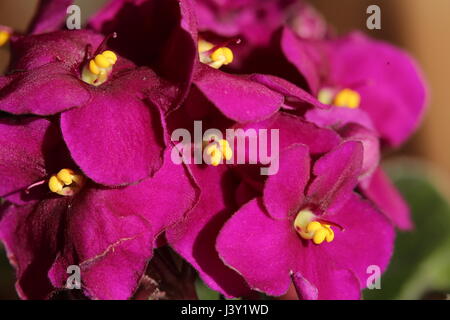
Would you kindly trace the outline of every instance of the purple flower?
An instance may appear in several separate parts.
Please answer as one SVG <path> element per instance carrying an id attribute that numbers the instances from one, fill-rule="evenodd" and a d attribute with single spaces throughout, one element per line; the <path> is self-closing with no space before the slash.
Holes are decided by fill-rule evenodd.
<path id="1" fill-rule="evenodd" d="M 224 223 L 229 219 L 236 206 L 233 200 L 238 181 L 226 166 L 208 166 L 190 165 L 191 170 L 194 177 L 201 190 L 199 202 L 188 214 L 185 220 L 181 221 L 166 231 L 167 240 L 169 245 L 195 268 L 204 282 L 213 289 L 220 292 L 228 297 L 241 297 L 249 294 L 250 290 L 243 278 L 234 271 L 226 266 L 220 259 L 215 249 L 215 240 Z"/>
<path id="2" fill-rule="evenodd" d="M 149 66 L 161 76 L 177 84 L 180 90 L 179 101 L 181 101 L 189 86 L 193 74 L 194 62 L 197 57 L 197 23 L 193 12 L 191 0 L 171 0 L 159 1 L 137 0 L 112 0 L 88 21 L 88 29 L 107 35 L 116 32 L 118 37 L 111 45 L 112 50 L 139 65 Z"/>
<path id="3" fill-rule="evenodd" d="M 412 223 L 408 206 L 402 197 L 379 167 L 381 147 L 380 136 L 368 114 L 362 109 L 341 108 L 322 104 L 309 93 L 285 80 L 274 76 L 264 75 L 253 75 L 252 79 L 282 94 L 286 98 L 281 113 L 285 111 L 294 112 L 306 117 L 310 121 L 320 127 L 333 129 L 343 141 L 361 141 L 364 151 L 363 164 L 359 179 L 359 189 L 367 197 L 372 200 L 385 215 L 400 229 L 407 230 L 412 228 Z M 303 143 L 298 136 L 293 139 L 282 139 L 281 143 L 291 144 L 296 143 Z M 280 124 L 280 128 L 290 128 L 284 124 Z M 331 140 L 323 139 L 317 139 L 323 142 Z M 304 133 L 301 137 L 307 137 Z"/>
<path id="4" fill-rule="evenodd" d="M 9 259 L 16 269 L 18 278 L 16 286 L 20 297 L 35 299 L 48 298 L 54 291 L 65 287 L 68 265 L 80 266 L 83 292 L 92 299 L 125 299 L 132 295 L 152 256 L 152 250 L 155 239 L 167 227 L 178 221 L 193 205 L 196 198 L 196 191 L 184 167 L 171 162 L 169 149 L 162 167 L 152 178 L 148 178 L 135 185 L 114 189 L 102 187 L 85 176 L 72 160 L 60 137 L 58 128 L 45 119 L 31 120 L 2 120 L 0 127 L 0 136 L 2 147 L 0 151 L 0 177 L 2 181 L 0 195 L 11 202 L 0 214 L 0 238 L 7 248 Z"/>
<path id="5" fill-rule="evenodd" d="M 426 91 L 424 82 L 420 71 L 413 60 L 404 52 L 386 43 L 370 39 L 358 33 L 353 33 L 345 37 L 318 42 L 303 40 L 295 36 L 292 31 L 285 28 L 282 41 L 284 54 L 303 76 L 311 93 L 323 103 L 342 108 L 332 108 L 327 111 L 313 110 L 305 115 L 306 118 L 317 123 L 329 125 L 346 122 L 356 122 L 370 129 L 374 128 L 384 143 L 390 146 L 397 146 L 406 140 L 417 127 L 423 114 L 426 103 Z M 367 114 L 370 121 L 363 115 L 361 111 Z"/>
<path id="6" fill-rule="evenodd" d="M 360 291 L 366 286 L 367 268 L 371 265 L 378 265 L 381 270 L 385 269 L 391 256 L 394 234 L 390 223 L 366 201 L 362 199 L 352 191 L 356 185 L 362 163 L 362 145 L 357 142 L 345 142 L 316 161 L 312 164 L 308 149 L 303 145 L 294 145 L 280 154 L 280 169 L 278 174 L 269 177 L 263 191 L 263 196 L 247 203 L 226 222 L 218 237 L 216 247 L 220 256 L 226 265 L 237 271 L 244 277 L 251 288 L 272 295 L 282 295 L 287 291 L 292 277 L 301 299 L 355 299 L 360 297 Z"/>
<path id="7" fill-rule="evenodd" d="M 158 170 L 162 163 L 162 156 L 164 145 L 160 113 L 169 108 L 175 98 L 175 88 L 159 78 L 147 67 L 138 67 L 128 60 L 109 51 L 101 49 L 102 37 L 89 31 L 59 31 L 46 34 L 22 37 L 12 41 L 13 61 L 11 71 L 8 75 L 0 78 L 0 110 L 18 115 L 29 114 L 48 116 L 60 113 L 60 123 L 64 139 L 75 161 L 88 176 L 97 182 L 107 185 L 123 185 L 144 179 Z M 99 53 L 89 58 L 85 57 L 87 48 L 95 48 Z"/>

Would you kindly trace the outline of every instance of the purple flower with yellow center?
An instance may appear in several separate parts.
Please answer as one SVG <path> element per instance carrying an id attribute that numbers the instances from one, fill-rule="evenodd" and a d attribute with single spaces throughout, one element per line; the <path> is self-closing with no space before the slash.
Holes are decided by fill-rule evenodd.
<path id="1" fill-rule="evenodd" d="M 0 215 L 0 239 L 5 245 L 10 260 L 17 272 L 17 290 L 20 298 L 41 299 L 50 297 L 55 291 L 66 288 L 67 268 L 72 265 L 80 267 L 82 291 L 89 297 L 96 299 L 127 299 L 134 293 L 151 257 L 155 239 L 164 229 L 180 220 L 196 201 L 196 189 L 184 166 L 172 164 L 168 149 L 162 168 L 151 178 L 147 178 L 134 185 L 117 188 L 106 188 L 89 179 L 71 158 L 61 138 L 58 127 L 45 119 L 24 119 L 20 120 L 2 120 L 0 124 L 0 138 L 2 147 L 0 151 L 0 195 L 9 202 Z"/>
<path id="2" fill-rule="evenodd" d="M 0 110 L 17 115 L 32 114 L 42 116 L 50 116 L 60 114 L 60 123 L 63 136 L 73 158 L 84 172 L 96 182 L 107 185 L 122 185 L 138 181 L 151 175 L 161 167 L 164 144 L 161 120 L 161 113 L 168 109 L 175 98 L 175 88 L 159 78 L 153 71 L 146 67 L 139 67 L 110 50 L 104 49 L 105 43 L 103 37 L 88 31 L 58 31 L 39 35 L 20 37 L 11 40 L 13 61 L 10 73 L 0 79 Z"/>
<path id="3" fill-rule="evenodd" d="M 192 81 L 194 87 L 200 91 L 202 95 L 206 98 L 225 116 L 229 119 L 239 123 L 244 123 L 261 120 L 269 117 L 276 113 L 283 105 L 284 99 L 282 95 L 259 83 L 253 80 L 248 76 L 237 75 L 217 70 L 223 66 L 232 64 L 235 56 L 231 48 L 226 44 L 214 44 L 203 39 L 198 39 L 198 60 L 194 68 L 194 73 Z"/>
<path id="4" fill-rule="evenodd" d="M 426 92 L 425 85 L 421 72 L 411 57 L 399 49 L 386 43 L 370 39 L 359 33 L 353 33 L 344 37 L 321 41 L 310 41 L 297 37 L 290 29 L 284 29 L 282 40 L 282 47 L 286 58 L 299 72 L 304 78 L 310 93 L 316 97 L 320 102 L 336 107 L 326 111 L 320 110 L 313 110 L 305 115 L 307 119 L 323 126 L 335 126 L 351 122 L 355 122 L 376 131 L 386 146 L 397 146 L 404 142 L 418 126 L 426 105 Z"/>
<path id="5" fill-rule="evenodd" d="M 217 238 L 223 227 L 231 217 L 238 207 L 260 193 L 259 186 L 264 177 L 260 175 L 258 165 L 217 166 L 197 165 L 191 165 L 191 171 L 201 190 L 199 202 L 187 215 L 185 220 L 181 221 L 166 231 L 166 237 L 170 246 L 190 263 L 198 271 L 199 275 L 207 285 L 228 297 L 244 296 L 249 294 L 249 289 L 241 277 L 221 260 L 215 248 Z M 169 116 L 168 125 L 175 128 L 183 127 L 188 128 L 194 118 L 204 119 L 205 126 L 219 124 L 219 128 L 231 127 L 237 129 L 279 129 L 280 148 L 285 149 L 296 143 L 302 143 L 307 146 L 313 156 L 317 157 L 326 153 L 337 147 L 342 139 L 332 130 L 320 128 L 303 120 L 299 117 L 280 112 L 268 119 L 253 123 L 232 125 L 229 120 L 223 118 L 213 106 L 193 91 L 183 106 Z M 277 180 L 278 188 L 284 188 L 284 182 Z M 249 153 L 248 144 L 244 152 Z M 297 195 L 288 190 L 292 197 Z M 258 169 L 255 175 L 252 174 L 255 168 Z M 269 142 L 268 149 L 272 148 Z M 242 274 L 246 280 L 246 275 Z"/>
<path id="6" fill-rule="evenodd" d="M 382 144 L 379 134 L 375 128 L 369 115 L 364 110 L 332 106 L 322 103 L 316 99 L 307 91 L 281 78 L 268 75 L 252 75 L 252 79 L 282 94 L 285 98 L 281 114 L 286 111 L 298 113 L 313 123 L 320 127 L 332 129 L 345 141 L 358 141 L 362 143 L 364 151 L 363 163 L 358 186 L 362 193 L 376 204 L 379 209 L 399 228 L 405 230 L 411 229 L 413 225 L 408 206 L 387 176 L 380 167 L 381 149 Z M 303 143 L 299 138 L 294 136 L 294 139 L 282 139 L 281 142 L 289 144 L 298 143 Z M 257 124 L 265 126 L 264 121 Z M 286 128 L 287 126 L 283 124 L 280 126 Z M 323 141 L 330 141 L 325 139 L 319 139 Z"/>
<path id="7" fill-rule="evenodd" d="M 293 280 L 301 299 L 356 299 L 360 297 L 360 291 L 366 286 L 367 276 L 367 268 L 372 265 L 377 265 L 382 271 L 386 268 L 392 252 L 394 233 L 391 224 L 368 202 L 353 192 L 361 169 L 363 151 L 360 142 L 345 142 L 312 163 L 308 148 L 300 144 L 294 145 L 280 153 L 280 168 L 278 174 L 268 177 L 261 197 L 254 199 L 245 204 L 225 223 L 217 239 L 216 248 L 224 263 L 242 275 L 252 289 L 276 296 L 284 294 Z"/>

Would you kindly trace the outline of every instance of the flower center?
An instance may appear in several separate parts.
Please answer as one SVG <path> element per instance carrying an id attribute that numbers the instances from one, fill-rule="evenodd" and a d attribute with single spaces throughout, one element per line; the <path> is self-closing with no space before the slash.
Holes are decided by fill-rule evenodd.
<path id="1" fill-rule="evenodd" d="M 79 192 L 83 186 L 85 182 L 85 178 L 83 175 L 77 174 L 71 169 L 62 169 L 55 175 L 51 176 L 48 182 L 48 186 L 51 192 L 56 193 L 63 196 L 71 196 Z"/>
<path id="2" fill-rule="evenodd" d="M 210 142 L 205 142 L 208 144 L 204 148 L 204 153 L 205 161 L 213 166 L 217 166 L 221 163 L 223 159 L 230 160 L 233 154 L 232 150 L 227 140 L 223 139 L 217 140 Z"/>
<path id="3" fill-rule="evenodd" d="M 327 224 L 314 220 L 317 217 L 309 210 L 305 209 L 300 211 L 297 215 L 294 221 L 294 226 L 297 232 L 302 238 L 307 240 L 311 240 L 317 245 L 323 243 L 324 241 L 329 242 L 333 241 L 334 237 L 334 232 L 331 228 L 331 225 Z"/>
<path id="4" fill-rule="evenodd" d="M 4 45 L 9 41 L 11 34 L 6 30 L 0 30 L 0 47 Z"/>
<path id="5" fill-rule="evenodd" d="M 234 57 L 231 49 L 227 47 L 218 47 L 204 40 L 200 39 L 198 42 L 198 49 L 200 61 L 205 64 L 207 64 L 212 67 L 218 69 L 224 65 L 228 65 L 232 62 Z"/>
<path id="6" fill-rule="evenodd" d="M 82 73 L 82 80 L 85 82 L 95 86 L 99 86 L 107 80 L 112 70 L 113 65 L 117 62 L 117 57 L 115 53 L 111 51 L 107 50 L 100 54 L 96 55 L 94 59 L 91 59 L 87 65 L 83 68 Z"/>
<path id="7" fill-rule="evenodd" d="M 332 89 L 324 88 L 319 91 L 318 98 L 319 101 L 325 104 L 332 104 L 339 107 L 345 107 L 354 109 L 360 107 L 361 98 L 359 93 L 353 90 L 346 88 L 340 91 L 335 94 Z"/>

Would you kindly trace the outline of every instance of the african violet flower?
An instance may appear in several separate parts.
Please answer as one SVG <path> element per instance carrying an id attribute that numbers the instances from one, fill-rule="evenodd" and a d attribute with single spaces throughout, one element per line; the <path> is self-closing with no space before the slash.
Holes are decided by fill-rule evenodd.
<path id="1" fill-rule="evenodd" d="M 324 103 L 339 107 L 326 111 L 314 110 L 306 114 L 306 118 L 321 125 L 334 126 L 344 123 L 356 122 L 376 131 L 384 143 L 390 146 L 397 146 L 406 140 L 417 127 L 423 114 L 426 97 L 425 85 L 420 72 L 415 63 L 406 53 L 386 43 L 370 39 L 359 33 L 353 33 L 347 36 L 323 41 L 313 42 L 301 39 L 293 34 L 289 29 L 285 29 L 282 41 L 285 56 L 304 77 L 311 93 Z"/>
<path id="2" fill-rule="evenodd" d="M 61 113 L 60 121 L 64 139 L 74 159 L 86 174 L 95 181 L 107 185 L 121 185 L 144 179 L 159 169 L 161 165 L 164 145 L 160 113 L 172 103 L 174 95 L 174 88 L 159 78 L 150 68 L 136 66 L 128 60 L 102 48 L 103 37 L 88 31 L 60 31 L 39 35 L 19 37 L 11 42 L 13 61 L 10 74 L 0 78 L 0 110 L 18 115 L 29 114 L 49 116 Z M 99 53 L 87 58 L 86 53 L 89 48 Z"/>
<path id="3" fill-rule="evenodd" d="M 21 298 L 41 299 L 49 297 L 54 291 L 65 287 L 68 265 L 80 266 L 82 287 L 85 294 L 91 298 L 104 299 L 125 299 L 133 294 L 152 254 L 153 244 L 156 238 L 165 228 L 178 221 L 193 205 L 196 198 L 196 192 L 184 166 L 173 164 L 168 153 L 161 168 L 152 178 L 148 178 L 135 185 L 119 188 L 105 188 L 86 177 L 70 157 L 56 126 L 46 119 L 24 119 L 20 120 L 2 120 L 0 127 L 0 138 L 2 147 L 0 151 L 0 195 L 13 203 L 4 208 L 0 218 L 0 238 L 7 248 L 9 259 L 16 269 L 18 278 L 16 287 Z"/>
<path id="4" fill-rule="evenodd" d="M 294 112 L 306 118 L 320 127 L 333 129 L 344 141 L 361 141 L 364 150 L 363 163 L 358 186 L 361 192 L 376 204 L 381 211 L 400 229 L 407 230 L 412 228 L 412 223 L 408 206 L 379 166 L 381 154 L 381 144 L 379 135 L 373 125 L 369 116 L 365 111 L 358 109 L 340 108 L 324 104 L 317 100 L 307 91 L 281 78 L 268 75 L 252 75 L 251 79 L 265 85 L 276 92 L 283 94 L 285 101 L 282 107 L 282 112 Z M 297 139 L 290 139 L 288 143 L 303 143 Z"/>
<path id="5" fill-rule="evenodd" d="M 376 265 L 385 270 L 391 255 L 394 234 L 390 223 L 369 203 L 353 192 L 362 165 L 362 147 L 359 142 L 349 142 L 342 144 L 313 163 L 305 145 L 293 145 L 280 154 L 280 169 L 278 174 L 269 177 L 265 185 L 262 197 L 251 200 L 235 213 L 225 224 L 218 237 L 216 247 L 218 252 L 224 263 L 241 274 L 252 289 L 264 292 L 271 295 L 281 295 L 286 292 L 291 282 L 291 275 L 300 297 L 304 299 L 355 299 L 360 297 L 360 291 L 365 287 L 367 278 L 367 266 Z"/>
<path id="6" fill-rule="evenodd" d="M 9 75 L 0 79 L 0 110 L 15 114 L 53 115 L 61 112 L 61 125 L 64 137 L 72 155 L 84 172 L 97 182 L 107 185 L 121 185 L 139 181 L 154 173 L 161 166 L 164 143 L 162 137 L 162 114 L 176 107 L 188 88 L 197 51 L 192 35 L 195 31 L 186 1 L 112 1 L 89 21 L 87 29 L 96 31 L 59 31 L 68 5 L 72 1 L 43 1 L 29 29 L 31 36 L 13 35 L 11 39 L 12 63 Z M 111 46 L 107 50 L 106 43 L 111 35 L 117 35 L 116 41 L 110 41 Z M 158 76 L 152 71 L 148 67 L 157 68 Z M 164 76 L 169 82 L 160 79 Z"/>

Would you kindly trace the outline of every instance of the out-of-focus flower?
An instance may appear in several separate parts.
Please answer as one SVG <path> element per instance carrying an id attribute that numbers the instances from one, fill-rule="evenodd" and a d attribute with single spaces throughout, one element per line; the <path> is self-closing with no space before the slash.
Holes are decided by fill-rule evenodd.
<path id="1" fill-rule="evenodd" d="M 377 265 L 384 270 L 391 256 L 394 236 L 393 229 L 389 222 L 367 202 L 352 192 L 356 184 L 362 162 L 362 148 L 359 142 L 346 142 L 315 162 L 312 168 L 312 177 L 310 178 L 310 156 L 305 145 L 294 145 L 280 155 L 280 169 L 278 174 L 269 177 L 264 188 L 263 197 L 252 200 L 243 206 L 223 227 L 218 237 L 216 247 L 225 264 L 239 272 L 246 280 L 251 288 L 272 295 L 281 295 L 286 292 L 291 282 L 291 276 L 302 299 L 355 299 L 360 297 L 360 292 L 365 286 L 368 266 Z"/>
<path id="2" fill-rule="evenodd" d="M 167 227 L 180 220 L 196 201 L 196 190 L 184 166 L 172 164 L 168 153 L 163 166 L 152 178 L 148 178 L 135 185 L 113 189 L 102 187 L 85 176 L 72 160 L 60 137 L 58 128 L 45 119 L 29 120 L 4 120 L 0 125 L 1 136 L 0 167 L 1 184 L 0 195 L 11 202 L 3 211 L 0 222 L 0 238 L 7 248 L 9 258 L 17 272 L 17 291 L 22 298 L 40 299 L 49 297 L 54 291 L 66 287 L 67 266 L 76 265 L 80 267 L 82 288 L 88 297 L 100 299 L 125 299 L 133 294 L 152 254 L 152 250 L 155 239 Z"/>
<path id="3" fill-rule="evenodd" d="M 355 122 L 372 129 L 370 125 L 376 130 L 383 142 L 389 146 L 397 146 L 406 140 L 417 127 L 422 117 L 426 103 L 426 92 L 425 85 L 420 72 L 414 61 L 404 52 L 386 43 L 370 39 L 358 33 L 353 33 L 345 37 L 312 43 L 301 39 L 286 28 L 284 39 L 284 52 L 286 57 L 304 77 L 310 91 L 314 95 L 323 103 L 336 106 L 327 111 L 314 110 L 306 114 L 306 118 L 322 125 L 333 126 L 350 122 Z M 370 122 L 358 111 L 361 110 L 368 115 Z"/>

